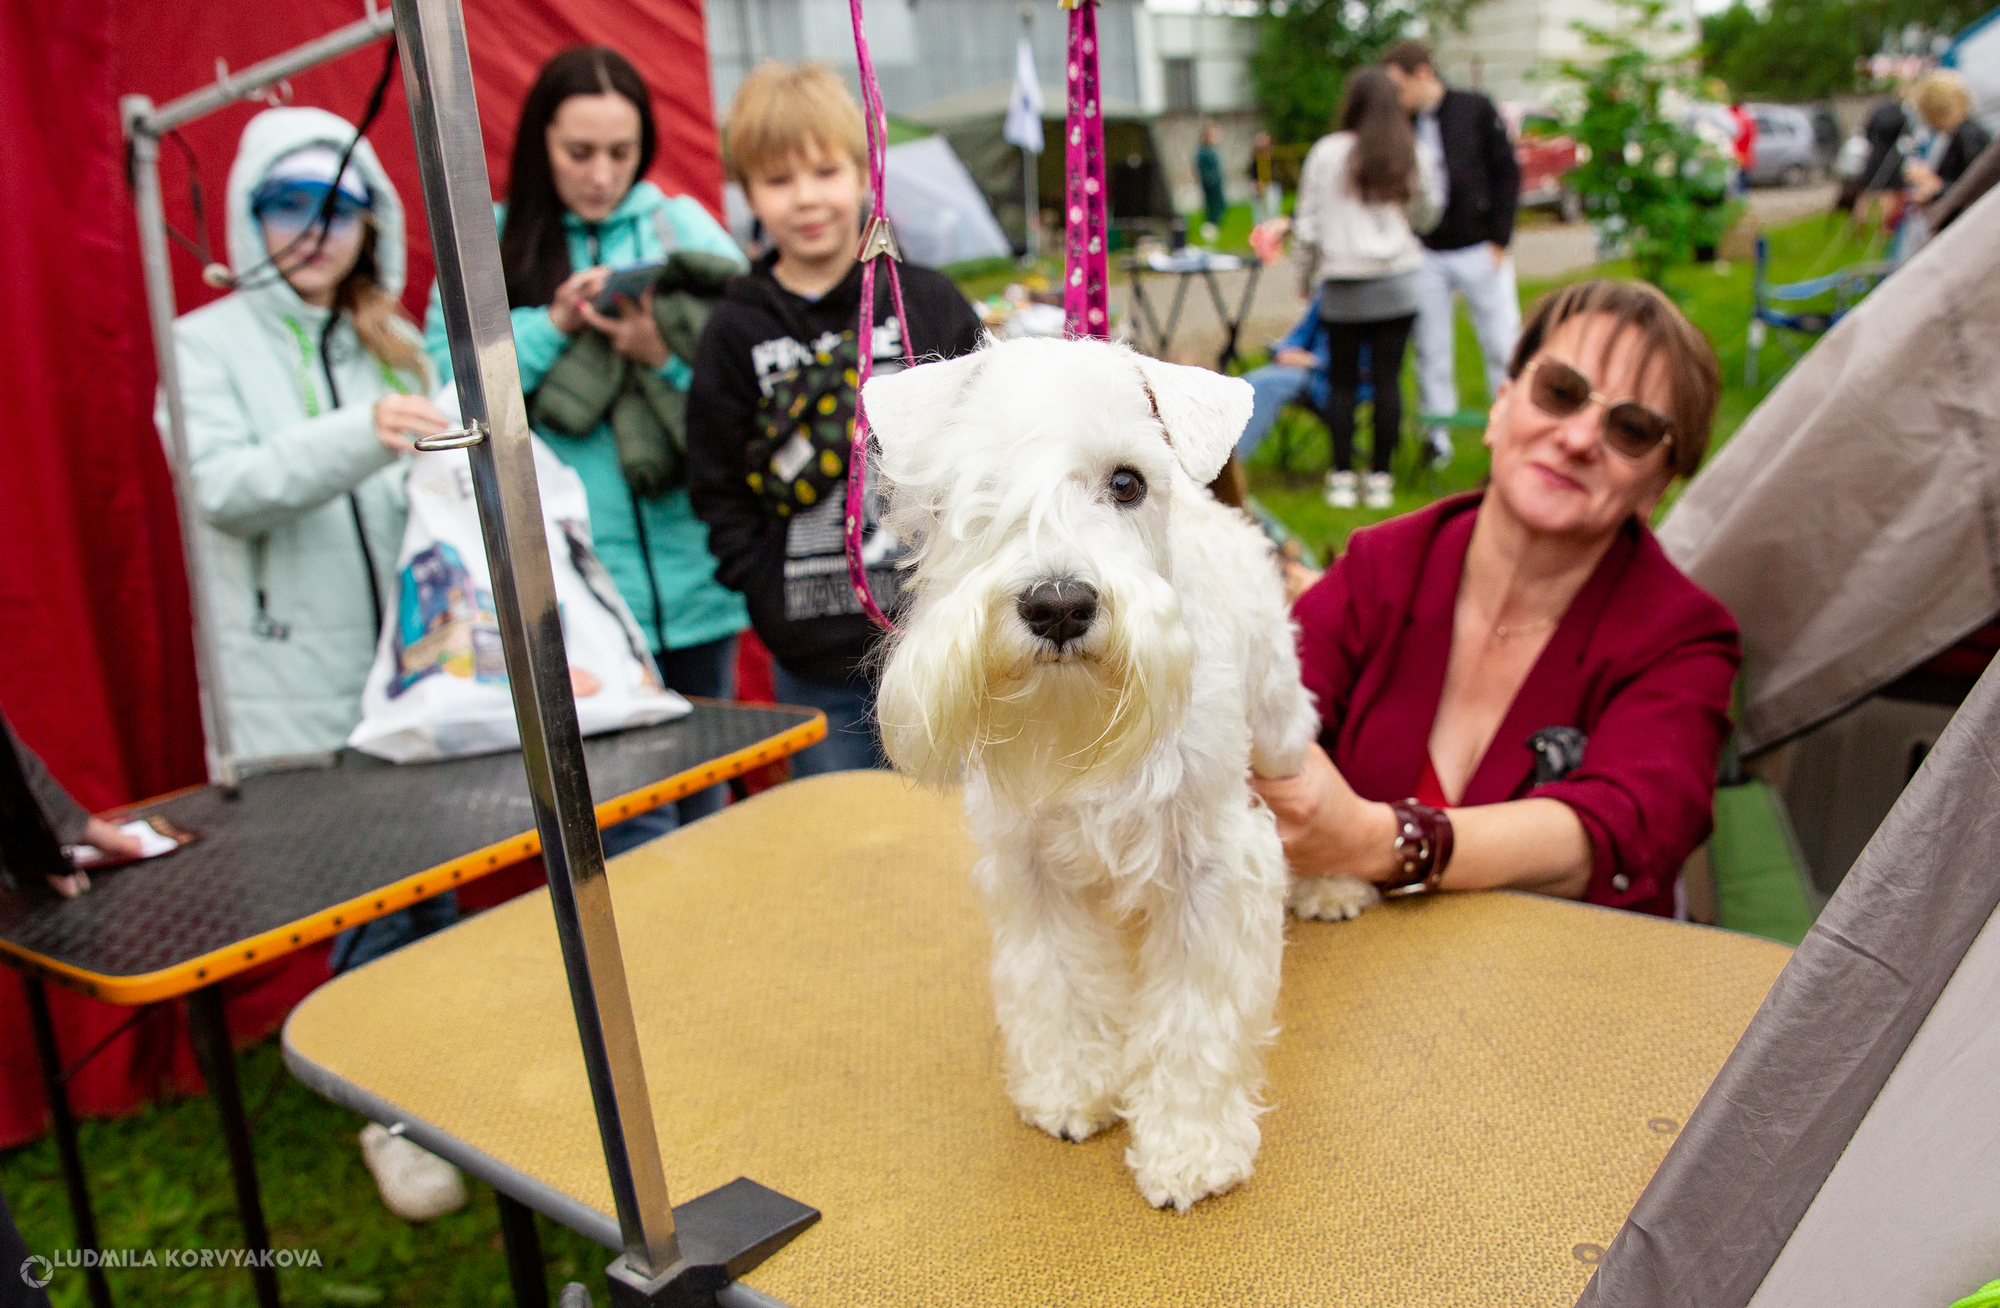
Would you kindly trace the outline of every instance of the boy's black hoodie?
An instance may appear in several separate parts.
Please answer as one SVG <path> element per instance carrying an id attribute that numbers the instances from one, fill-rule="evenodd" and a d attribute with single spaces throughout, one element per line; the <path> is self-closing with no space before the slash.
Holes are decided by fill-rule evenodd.
<path id="1" fill-rule="evenodd" d="M 784 289 L 772 276 L 773 253 L 732 282 L 710 316 L 696 355 L 687 421 L 692 506 L 708 527 L 719 581 L 745 595 L 754 629 L 780 665 L 801 679 L 832 685 L 851 680 L 877 633 L 850 590 L 844 552 L 845 463 L 854 407 L 855 345 L 862 268 L 858 263 L 832 292 L 813 302 Z M 899 270 L 915 358 L 954 357 L 977 348 L 982 328 L 966 299 L 947 277 L 905 262 Z M 885 611 L 894 604 L 900 544 L 877 533 L 878 506 L 871 492 L 864 549 L 871 589 Z M 878 375 L 901 367 L 902 337 L 885 270 L 877 268 L 874 365 Z"/>

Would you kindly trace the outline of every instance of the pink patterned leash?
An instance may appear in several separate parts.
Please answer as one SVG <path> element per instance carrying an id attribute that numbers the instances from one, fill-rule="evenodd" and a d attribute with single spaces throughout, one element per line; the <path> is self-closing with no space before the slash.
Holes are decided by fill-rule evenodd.
<path id="1" fill-rule="evenodd" d="M 1066 68 L 1067 84 L 1065 228 L 1065 336 L 1109 339 L 1108 304 L 1106 191 L 1102 117 L 1100 111 L 1096 0 L 1059 0 L 1070 13 Z"/>
<path id="2" fill-rule="evenodd" d="M 878 605 L 867 580 L 863 555 L 869 430 L 859 393 L 872 375 L 876 264 L 886 261 L 894 306 L 901 334 L 905 367 L 915 367 L 909 321 L 904 304 L 898 266 L 901 258 L 886 215 L 886 111 L 864 31 L 862 0 L 849 0 L 869 144 L 869 182 L 875 208 L 857 255 L 863 264 L 857 337 L 858 367 L 852 441 L 848 463 L 845 514 L 845 553 L 850 584 L 864 611 L 881 630 L 894 631 L 894 624 Z"/>

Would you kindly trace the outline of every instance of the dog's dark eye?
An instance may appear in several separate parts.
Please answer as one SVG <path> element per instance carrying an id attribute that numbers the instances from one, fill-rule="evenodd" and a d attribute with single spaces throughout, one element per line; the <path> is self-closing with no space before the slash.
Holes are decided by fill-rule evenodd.
<path id="1" fill-rule="evenodd" d="M 1107 486 L 1113 501 L 1121 507 L 1134 507 L 1144 500 L 1147 490 L 1147 483 L 1141 474 L 1129 468 L 1118 468 L 1108 479 Z"/>

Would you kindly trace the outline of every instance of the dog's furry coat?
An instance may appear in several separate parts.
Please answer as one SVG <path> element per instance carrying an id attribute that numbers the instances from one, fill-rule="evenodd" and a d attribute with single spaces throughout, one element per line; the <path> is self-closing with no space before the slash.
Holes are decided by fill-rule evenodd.
<path id="1" fill-rule="evenodd" d="M 1021 340 L 869 382 L 863 397 L 891 495 L 890 525 L 914 547 L 913 603 L 885 659 L 878 709 L 887 750 L 900 768 L 930 785 L 963 784 L 972 831 L 985 854 L 976 871 L 994 931 L 993 985 L 1012 1099 L 1027 1123 L 1077 1141 L 1123 1118 L 1131 1129 L 1127 1160 L 1147 1201 L 1184 1209 L 1249 1177 L 1258 1146 L 1263 1047 L 1272 1038 L 1287 894 L 1286 866 L 1271 813 L 1253 800 L 1248 776 L 1293 774 L 1319 725 L 1301 678 L 1280 580 L 1260 531 L 1206 492 L 1250 413 L 1249 385 L 1199 369 L 1166 365 L 1104 342 Z M 1304 916 L 1352 917 L 1375 898 L 1362 882 L 1300 882 L 1292 906 Z M 1036 593 L 1077 601 L 1066 629 L 1029 606 Z"/>

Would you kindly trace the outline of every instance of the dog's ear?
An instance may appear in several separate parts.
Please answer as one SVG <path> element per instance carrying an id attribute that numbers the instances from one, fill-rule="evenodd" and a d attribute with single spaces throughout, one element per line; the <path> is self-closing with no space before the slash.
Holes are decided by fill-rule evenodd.
<path id="1" fill-rule="evenodd" d="M 1254 391 L 1248 382 L 1198 367 L 1164 363 L 1142 355 L 1134 358 L 1177 460 L 1195 483 L 1206 486 L 1220 473 L 1235 443 L 1251 417 Z"/>
<path id="2" fill-rule="evenodd" d="M 982 357 L 981 351 L 953 359 L 935 360 L 888 375 L 873 375 L 863 388 L 861 398 L 869 428 L 878 441 L 885 458 L 893 459 L 907 444 L 939 429 L 962 393 Z"/>

